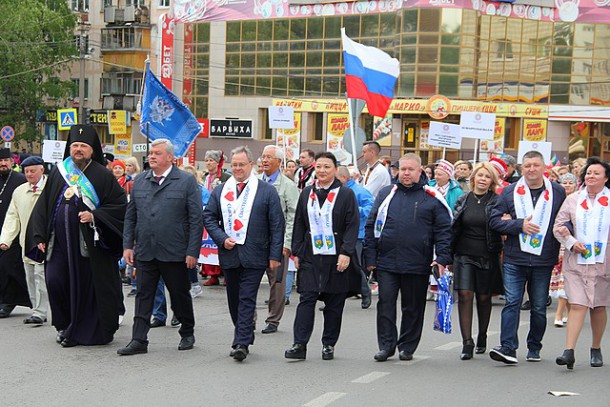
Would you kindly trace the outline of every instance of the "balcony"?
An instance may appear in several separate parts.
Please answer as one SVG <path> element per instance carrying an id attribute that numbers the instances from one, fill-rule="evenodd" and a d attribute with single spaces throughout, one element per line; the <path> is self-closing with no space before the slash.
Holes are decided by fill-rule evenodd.
<path id="1" fill-rule="evenodd" d="M 146 6 L 128 6 L 124 8 L 120 8 L 112 6 L 108 6 L 104 8 L 104 22 L 107 24 L 115 24 L 119 25 L 127 23 L 131 23 L 143 25 L 150 25 L 149 10 Z"/>
<path id="2" fill-rule="evenodd" d="M 136 112 L 137 102 L 138 96 L 134 95 L 107 95 L 103 97 L 103 110 L 124 110 L 132 112 Z"/>

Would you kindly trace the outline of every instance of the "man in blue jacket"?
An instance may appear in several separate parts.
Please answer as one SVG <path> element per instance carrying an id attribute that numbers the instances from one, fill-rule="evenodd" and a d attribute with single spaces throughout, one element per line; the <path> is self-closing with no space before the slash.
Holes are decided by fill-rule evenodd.
<path id="1" fill-rule="evenodd" d="M 431 266 L 438 266 L 440 274 L 444 273 L 445 267 L 452 262 L 450 245 L 451 241 L 451 212 L 440 192 L 427 185 L 427 178 L 423 172 L 420 157 L 414 154 L 408 154 L 399 159 L 399 183 L 382 189 L 376 199 L 366 223 L 365 232 L 364 253 L 365 263 L 369 271 L 376 269 L 379 287 L 379 298 L 377 308 L 377 334 L 379 350 L 374 359 L 381 362 L 393 356 L 398 347 L 400 360 L 411 360 L 421 338 L 426 301 L 426 296 Z M 399 337 L 396 326 L 396 303 L 399 291 L 401 295 L 402 318 Z"/>
<path id="2" fill-rule="evenodd" d="M 552 231 L 556 216 L 566 196 L 564 188 L 544 177 L 545 165 L 543 155 L 536 151 L 531 151 L 524 154 L 522 169 L 523 177 L 516 182 L 505 187 L 491 213 L 489 223 L 492 229 L 507 236 L 504 247 L 503 278 L 506 302 L 502 311 L 501 324 L 501 345 L 490 351 L 490 358 L 508 364 L 517 364 L 518 333 L 520 312 L 526 282 L 531 305 L 530 316 L 530 328 L 527 340 L 528 352 L 526 360 L 532 362 L 541 361 L 540 352 L 546 327 L 546 303 L 552 270 L 558 259 L 560 244 L 554 237 Z"/>
<path id="3" fill-rule="evenodd" d="M 362 289 L 362 297 L 361 308 L 368 309 L 371 304 L 371 290 L 368 283 L 368 279 L 362 265 L 362 255 L 366 221 L 369 214 L 374 203 L 374 197 L 367 189 L 357 183 L 352 179 L 348 168 L 344 166 L 339 166 L 337 173 L 337 178 L 347 187 L 353 190 L 357 200 L 358 204 L 360 219 L 360 223 L 358 235 L 358 239 L 355 246 L 357 259 L 359 263 L 358 267 L 360 270 L 362 278 L 361 291 Z"/>
<path id="4" fill-rule="evenodd" d="M 235 328 L 232 349 L 230 356 L 241 362 L 247 357 L 250 345 L 254 343 L 254 329 L 253 325 L 257 294 L 263 274 L 267 268 L 275 270 L 282 265 L 285 221 L 279 196 L 274 186 L 257 178 L 253 168 L 253 157 L 249 147 L 238 147 L 231 152 L 231 167 L 234 175 L 224 183 L 215 188 L 204 212 L 204 223 L 206 229 L 218 247 L 220 265 L 224 272 L 230 313 Z"/>
<path id="5" fill-rule="evenodd" d="M 158 139 L 152 142 L 149 158 L 150 170 L 136 177 L 127 209 L 123 234 L 123 256 L 128 264 L 133 266 L 135 259 L 138 276 L 136 300 L 132 340 L 127 346 L 116 351 L 121 355 L 132 355 L 147 352 L 148 342 L 147 338 L 155 295 L 160 277 L 162 278 L 170 293 L 174 314 L 181 324 L 179 350 L 192 349 L 195 342 L 194 331 L 195 322 L 190 291 L 191 285 L 187 270 L 196 266 L 201 244 L 201 239 L 203 228 L 201 194 L 195 178 L 173 165 L 174 155 L 174 147 L 168 139 Z M 134 247 L 138 253 L 134 257 Z"/>

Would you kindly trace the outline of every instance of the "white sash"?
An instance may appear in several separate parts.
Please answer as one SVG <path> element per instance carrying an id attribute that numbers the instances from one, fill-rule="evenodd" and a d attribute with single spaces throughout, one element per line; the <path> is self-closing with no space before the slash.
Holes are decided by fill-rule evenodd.
<path id="1" fill-rule="evenodd" d="M 543 178 L 545 189 L 538 199 L 534 209 L 531 193 L 529 187 L 522 176 L 518 181 L 513 192 L 515 210 L 517 218 L 524 219 L 532 215 L 530 222 L 540 226 L 540 233 L 532 236 L 522 232 L 520 234 L 520 249 L 524 252 L 539 256 L 541 255 L 543 246 L 547 231 L 550 225 L 551 216 L 553 204 L 553 190 L 551 182 L 545 177 Z"/>
<path id="2" fill-rule="evenodd" d="M 331 190 L 321 208 L 313 187 L 310 193 L 307 206 L 313 253 L 315 255 L 336 255 L 336 248 L 333 227 L 332 214 L 340 186 Z"/>
<path id="3" fill-rule="evenodd" d="M 237 244 L 243 245 L 246 239 L 249 222 L 253 204 L 256 195 L 259 179 L 251 173 L 250 177 L 246 180 L 247 184 L 241 194 L 237 195 L 237 183 L 234 177 L 229 178 L 225 183 L 222 189 L 220 201 L 223 219 L 224 229 L 228 236 L 236 240 Z"/>
<path id="4" fill-rule="evenodd" d="M 585 245 L 587 251 L 577 256 L 577 263 L 583 265 L 587 264 L 604 263 L 610 225 L 610 211 L 608 207 L 610 192 L 606 186 L 592 201 L 590 200 L 586 188 L 578 192 L 576 212 L 576 238 Z"/>
<path id="5" fill-rule="evenodd" d="M 376 239 L 380 237 L 387 218 L 387 212 L 389 205 L 395 194 L 399 186 L 394 185 L 390 193 L 384 200 L 380 206 L 378 210 L 377 217 L 375 223 L 374 236 Z M 438 190 L 433 187 L 424 184 L 423 188 L 425 192 L 437 199 L 443 204 L 448 211 L 449 215 L 452 220 L 453 217 L 452 210 L 451 210 L 442 194 Z"/>

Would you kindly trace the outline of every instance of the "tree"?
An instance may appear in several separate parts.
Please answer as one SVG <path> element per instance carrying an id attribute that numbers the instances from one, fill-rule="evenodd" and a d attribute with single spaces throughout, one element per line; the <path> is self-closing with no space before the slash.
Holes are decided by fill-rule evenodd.
<path id="1" fill-rule="evenodd" d="M 76 18 L 69 8 L 66 0 L 0 0 L 0 53 L 3 59 L 0 65 L 0 126 L 9 125 L 14 127 L 17 134 L 16 138 L 31 141 L 37 139 L 36 122 L 37 113 L 44 105 L 44 101 L 50 98 L 60 99 L 69 95 L 73 88 L 72 81 L 60 81 L 59 74 L 68 67 L 68 63 L 78 54 L 74 34 Z"/>

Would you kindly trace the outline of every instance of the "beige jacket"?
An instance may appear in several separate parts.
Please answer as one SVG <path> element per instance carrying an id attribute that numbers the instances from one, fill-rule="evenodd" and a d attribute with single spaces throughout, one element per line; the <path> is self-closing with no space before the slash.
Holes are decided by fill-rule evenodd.
<path id="1" fill-rule="evenodd" d="M 284 248 L 291 248 L 294 220 L 296 209 L 300 193 L 295 183 L 284 175 L 280 173 L 273 185 L 278 193 L 285 220 L 285 225 Z M 262 180 L 264 175 L 259 173 L 258 177 Z"/>
<path id="2" fill-rule="evenodd" d="M 30 259 L 25 256 L 25 242 L 27 226 L 33 209 L 46 184 L 47 176 L 43 175 L 41 186 L 35 193 L 31 190 L 31 183 L 27 182 L 19 186 L 14 190 L 11 201 L 0 235 L 0 245 L 5 243 L 9 248 L 19 235 L 19 242 L 22 248 L 22 254 L 24 262 L 31 264 L 39 264 Z"/>

